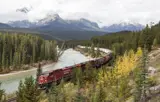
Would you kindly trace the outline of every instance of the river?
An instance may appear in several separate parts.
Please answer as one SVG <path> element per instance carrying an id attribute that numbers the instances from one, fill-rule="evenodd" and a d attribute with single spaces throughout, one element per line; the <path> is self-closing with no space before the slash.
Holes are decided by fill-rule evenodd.
<path id="1" fill-rule="evenodd" d="M 90 60 L 90 59 L 83 55 L 79 52 L 76 51 L 72 49 L 67 49 L 69 50 L 65 50 L 64 52 L 59 59 L 59 60 L 56 64 L 52 64 L 45 66 L 41 69 L 43 69 L 43 73 L 45 71 L 48 71 L 56 69 L 64 68 L 64 67 L 73 65 L 79 63 Z M 36 69 L 33 69 L 29 70 L 15 73 L 7 74 L 6 76 L 0 75 L 0 82 L 2 82 L 2 84 L 1 88 L 4 89 L 7 94 L 15 92 L 18 88 L 19 82 L 21 80 L 23 80 L 27 77 L 31 76 L 35 77 L 36 75 Z"/>

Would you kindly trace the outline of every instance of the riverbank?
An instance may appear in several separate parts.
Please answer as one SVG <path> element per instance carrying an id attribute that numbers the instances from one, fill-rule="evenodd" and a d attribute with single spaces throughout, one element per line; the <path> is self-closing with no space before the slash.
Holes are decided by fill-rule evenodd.
<path id="1" fill-rule="evenodd" d="M 18 68 L 13 68 L 15 67 L 11 66 L 9 68 L 5 68 L 9 70 L 7 71 L 8 70 L 0 72 L 0 75 L 7 74 L 15 72 L 22 71 L 29 70 L 35 67 L 38 68 L 39 62 L 41 66 L 43 66 L 48 64 L 55 63 L 51 60 L 42 60 L 42 61 L 35 63 L 30 64 L 22 65 Z"/>
<path id="2" fill-rule="evenodd" d="M 37 66 L 36 68 L 37 65 L 34 66 L 36 67 L 30 66 L 30 69 L 26 70 L 17 71 L 13 71 L 9 73 L 4 74 L 0 74 L 0 81 L 4 81 L 14 79 L 15 76 L 17 79 L 17 75 L 19 77 L 28 75 L 30 73 L 36 72 L 37 70 Z M 42 66 L 42 70 L 48 67 L 53 66 L 57 63 L 55 62 L 50 63 L 52 62 L 48 63 L 44 64 L 46 65 L 43 64 Z"/>
<path id="3" fill-rule="evenodd" d="M 89 54 L 90 51 L 88 50 L 91 50 L 91 47 L 88 47 L 87 50 L 85 46 L 80 46 L 80 45 L 76 47 L 75 50 L 80 52 L 80 53 L 84 55 L 90 59 L 96 59 L 101 57 L 106 56 L 106 54 L 112 53 L 112 51 L 108 49 L 103 48 L 99 48 L 99 52 L 100 51 L 98 56 L 96 56 L 96 52 L 95 51 L 95 55 L 94 58 L 90 52 Z M 98 48 L 96 47 L 95 46 L 94 50 L 97 51 Z"/>

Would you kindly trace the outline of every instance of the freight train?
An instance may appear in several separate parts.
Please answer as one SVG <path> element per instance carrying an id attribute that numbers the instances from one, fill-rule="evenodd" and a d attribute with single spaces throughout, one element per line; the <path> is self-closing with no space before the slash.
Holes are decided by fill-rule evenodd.
<path id="1" fill-rule="evenodd" d="M 46 88 L 50 86 L 51 84 L 55 82 L 55 83 L 59 83 L 61 80 L 62 79 L 67 80 L 72 78 L 73 70 L 76 68 L 81 68 L 83 73 L 84 70 L 85 72 L 85 68 L 88 63 L 90 64 L 92 68 L 96 68 L 97 69 L 106 64 L 112 59 L 112 54 L 113 53 L 110 52 L 106 53 L 106 55 L 100 58 L 99 58 L 92 60 L 81 63 L 71 66 L 70 66 L 63 68 L 47 72 L 42 73 L 38 78 L 38 83 L 41 89 L 42 88 Z"/>

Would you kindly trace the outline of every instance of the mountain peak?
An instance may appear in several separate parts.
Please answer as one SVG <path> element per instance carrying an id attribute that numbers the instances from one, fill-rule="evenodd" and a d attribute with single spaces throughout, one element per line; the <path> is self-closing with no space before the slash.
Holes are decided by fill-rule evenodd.
<path id="1" fill-rule="evenodd" d="M 51 22 L 58 20 L 62 20 L 62 18 L 57 14 L 47 14 L 45 18 L 38 20 L 38 24 L 42 25 L 46 25 Z"/>

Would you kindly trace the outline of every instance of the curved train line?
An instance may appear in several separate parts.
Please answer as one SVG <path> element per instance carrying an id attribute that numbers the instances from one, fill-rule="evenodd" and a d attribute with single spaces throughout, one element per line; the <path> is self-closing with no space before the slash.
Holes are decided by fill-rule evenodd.
<path id="1" fill-rule="evenodd" d="M 61 79 L 67 80 L 72 78 L 73 72 L 74 69 L 77 68 L 81 68 L 83 73 L 83 71 L 84 71 L 87 64 L 89 63 L 91 64 L 93 68 L 99 68 L 104 65 L 108 63 L 108 61 L 112 59 L 112 51 L 108 50 L 109 49 L 99 48 L 100 51 L 105 53 L 106 55 L 100 58 L 92 59 L 92 60 L 81 63 L 71 66 L 70 66 L 56 70 L 54 70 L 47 72 L 42 73 L 38 78 L 38 83 L 40 87 L 40 88 L 44 89 L 42 88 L 46 88 L 50 87 L 53 82 L 57 83 L 60 82 Z M 77 46 L 77 47 L 82 49 L 86 47 L 84 46 L 80 46 L 81 45 Z M 94 49 L 97 50 L 97 48 Z"/>

